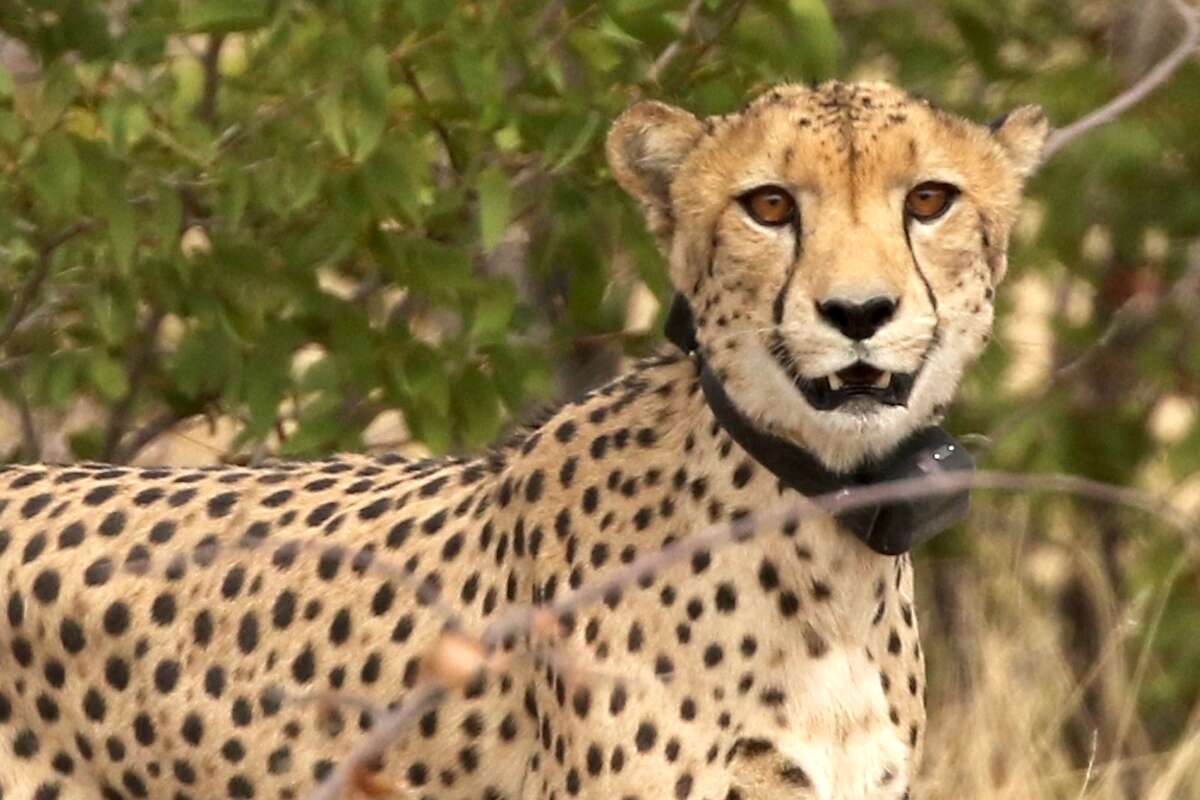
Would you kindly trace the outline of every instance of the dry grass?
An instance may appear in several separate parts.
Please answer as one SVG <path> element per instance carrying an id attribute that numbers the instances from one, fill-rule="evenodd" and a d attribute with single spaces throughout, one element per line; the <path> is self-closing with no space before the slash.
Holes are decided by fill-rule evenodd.
<path id="1" fill-rule="evenodd" d="M 1113 595 L 1098 563 L 1070 543 L 1088 539 L 1077 535 L 1059 545 L 1027 523 L 1030 499 L 995 498 L 978 504 L 968 532 L 978 547 L 969 560 L 925 561 L 917 576 L 923 599 L 923 636 L 930 664 L 929 729 L 918 796 L 937 799 L 1020 800 L 1051 798 L 1099 800 L 1184 800 L 1200 797 L 1200 705 L 1192 709 L 1186 725 L 1164 744 L 1154 745 L 1143 724 L 1138 698 L 1148 671 L 1173 667 L 1154 663 L 1151 651 L 1162 618 L 1167 592 L 1192 561 L 1186 556 L 1176 560 L 1158 587 L 1122 605 Z M 1094 613 L 1095 646 L 1087 659 L 1079 658 L 1078 633 L 1061 605 L 1065 585 L 1075 580 Z M 956 607 L 948 610 L 930 578 L 950 586 Z M 1054 527 L 1082 526 L 1085 520 L 1065 514 Z"/>

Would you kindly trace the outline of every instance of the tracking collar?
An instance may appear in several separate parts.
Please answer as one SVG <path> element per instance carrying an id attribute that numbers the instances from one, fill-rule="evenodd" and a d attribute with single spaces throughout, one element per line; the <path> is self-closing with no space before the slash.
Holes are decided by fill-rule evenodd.
<path id="1" fill-rule="evenodd" d="M 974 459 L 961 444 L 940 427 L 930 426 L 911 435 L 883 460 L 869 462 L 848 473 L 834 473 L 802 447 L 755 427 L 730 399 L 720 381 L 703 356 L 697 341 L 693 313 L 685 297 L 676 294 L 665 325 L 665 337 L 693 359 L 700 372 L 700 382 L 706 401 L 719 424 L 741 448 L 788 487 L 808 497 L 846 492 L 856 487 L 914 478 L 945 471 L 974 470 Z M 840 512 L 835 518 L 877 553 L 893 556 L 903 554 L 961 520 L 969 510 L 969 491 L 961 491 L 878 504 Z"/>

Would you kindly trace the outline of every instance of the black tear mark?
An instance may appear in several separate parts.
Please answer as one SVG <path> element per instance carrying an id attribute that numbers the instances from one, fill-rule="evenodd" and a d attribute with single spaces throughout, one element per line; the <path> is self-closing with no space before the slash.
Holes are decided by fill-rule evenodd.
<path id="1" fill-rule="evenodd" d="M 1004 125 L 1009 117 L 1009 113 L 1006 113 L 989 123 L 988 128 L 994 133 L 1000 130 Z"/>
<path id="2" fill-rule="evenodd" d="M 803 252 L 802 235 L 798 222 L 796 228 L 793 260 L 789 266 L 783 283 L 773 302 L 773 315 L 774 321 L 777 326 L 782 324 L 786 298 L 796 271 L 799 265 L 801 256 Z"/>
<path id="3" fill-rule="evenodd" d="M 930 283 L 920 265 L 912 245 L 909 227 L 906 219 L 903 228 L 907 247 L 914 267 L 924 286 L 935 316 L 935 326 L 934 333 L 935 337 L 939 336 L 941 319 L 940 321 L 939 307 L 936 296 Z"/>

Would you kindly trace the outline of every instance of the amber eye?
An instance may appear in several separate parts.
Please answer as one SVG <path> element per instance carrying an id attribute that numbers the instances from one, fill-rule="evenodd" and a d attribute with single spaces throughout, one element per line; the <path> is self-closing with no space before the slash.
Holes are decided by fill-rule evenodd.
<path id="1" fill-rule="evenodd" d="M 957 188 L 949 184 L 937 182 L 925 182 L 912 189 L 905 198 L 905 209 L 908 214 L 922 222 L 929 222 L 939 217 L 948 210 L 959 193 Z"/>
<path id="2" fill-rule="evenodd" d="M 790 223 L 794 218 L 796 210 L 795 201 L 789 193 L 777 186 L 763 186 L 749 191 L 739 197 L 739 201 L 755 221 L 766 226 L 780 226 Z"/>

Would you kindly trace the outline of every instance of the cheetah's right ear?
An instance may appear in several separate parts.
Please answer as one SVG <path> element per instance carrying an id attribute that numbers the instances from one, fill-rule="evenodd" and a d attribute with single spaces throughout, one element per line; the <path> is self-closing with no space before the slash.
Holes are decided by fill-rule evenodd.
<path id="1" fill-rule="evenodd" d="M 687 111 L 655 101 L 645 101 L 636 104 L 623 113 L 612 126 L 607 139 L 607 157 L 615 178 L 621 186 L 642 204 L 650 231 L 663 242 L 669 240 L 674 226 L 671 198 L 671 186 L 677 169 L 702 135 L 704 129 L 702 123 Z"/>

